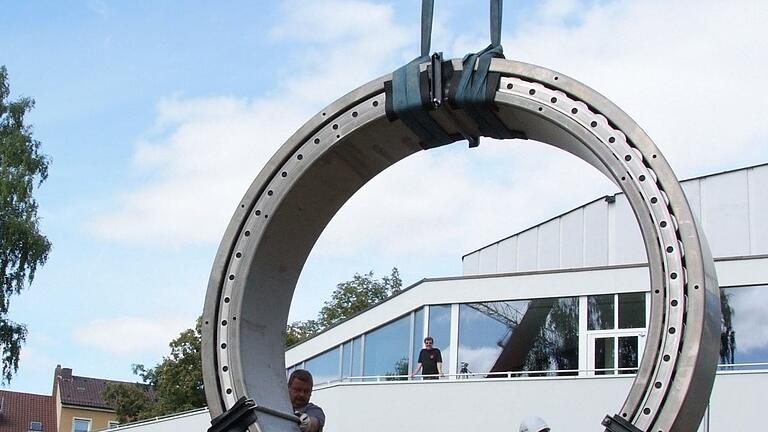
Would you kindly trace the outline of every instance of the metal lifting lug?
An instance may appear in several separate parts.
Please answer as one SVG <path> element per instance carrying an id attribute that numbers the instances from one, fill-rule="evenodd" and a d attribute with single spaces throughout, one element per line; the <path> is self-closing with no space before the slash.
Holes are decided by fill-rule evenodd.
<path id="1" fill-rule="evenodd" d="M 601 424 L 606 427 L 605 432 L 643 432 L 628 421 L 618 415 L 610 416 L 606 415 Z"/>
<path id="2" fill-rule="evenodd" d="M 436 52 L 431 55 L 431 64 L 429 68 L 431 84 L 430 91 L 430 99 L 434 108 L 437 108 L 441 106 L 443 98 L 443 84 L 442 69 L 443 57 L 442 52 Z"/>

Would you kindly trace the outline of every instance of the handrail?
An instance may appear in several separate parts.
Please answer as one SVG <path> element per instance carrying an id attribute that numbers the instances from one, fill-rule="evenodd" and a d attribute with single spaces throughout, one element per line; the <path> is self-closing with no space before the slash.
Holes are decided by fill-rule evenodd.
<path id="1" fill-rule="evenodd" d="M 634 368 L 606 368 L 584 369 L 539 370 L 521 371 L 489 372 L 476 372 L 445 374 L 439 375 L 437 380 L 425 379 L 425 377 L 436 377 L 436 375 L 386 375 L 364 376 L 351 376 L 323 382 L 315 382 L 315 386 L 320 386 L 341 383 L 365 383 L 396 382 L 451 381 L 473 379 L 473 380 L 498 379 L 532 378 L 585 377 L 591 378 L 614 377 L 619 375 L 632 376 L 638 369 Z M 768 362 L 754 362 L 750 363 L 718 364 L 718 372 L 745 372 L 762 371 L 768 373 Z M 765 369 L 729 369 L 732 368 L 759 368 Z M 598 372 L 608 372 L 602 375 Z M 631 372 L 625 374 L 620 372 Z"/>

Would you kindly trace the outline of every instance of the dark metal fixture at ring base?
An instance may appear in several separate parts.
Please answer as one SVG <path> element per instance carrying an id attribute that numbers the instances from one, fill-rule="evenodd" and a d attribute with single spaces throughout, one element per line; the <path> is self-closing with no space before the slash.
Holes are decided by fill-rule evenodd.
<path id="1" fill-rule="evenodd" d="M 252 399 L 257 418 L 249 432 L 297 431 L 286 389 L 283 334 L 295 285 L 304 263 L 317 238 L 339 208 L 369 180 L 394 163 L 422 149 L 419 137 L 401 122 L 386 119 L 385 82 L 392 80 L 389 74 L 350 92 L 310 119 L 277 152 L 258 175 L 240 203 L 226 231 L 213 266 L 205 302 L 203 333 L 203 361 L 206 396 L 212 416 L 219 416 L 234 406 L 241 397 Z M 566 150 L 597 168 L 621 188 L 633 209 L 642 232 L 650 269 L 651 311 L 645 352 L 629 394 L 617 414 L 603 420 L 605 430 L 659 432 L 695 431 L 705 411 L 714 379 L 719 350 L 720 312 L 719 289 L 709 249 L 673 171 L 650 138 L 627 114 L 594 90 L 566 76 L 541 67 L 505 59 L 493 59 L 489 72 L 500 74 L 494 100 L 498 110 L 495 114 L 511 132 Z M 462 139 L 461 133 L 480 133 L 472 118 L 446 101 L 427 112 L 455 141 Z M 443 69 L 462 70 L 461 60 L 442 63 Z M 595 429 L 600 428 L 601 419 L 595 419 Z"/>

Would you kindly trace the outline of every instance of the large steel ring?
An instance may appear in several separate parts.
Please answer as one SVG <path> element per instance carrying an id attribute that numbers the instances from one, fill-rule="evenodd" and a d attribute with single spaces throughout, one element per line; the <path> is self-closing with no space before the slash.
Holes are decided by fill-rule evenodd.
<path id="1" fill-rule="evenodd" d="M 280 414 L 293 412 L 287 395 L 284 356 L 284 330 L 295 285 L 311 248 L 338 209 L 364 184 L 392 164 L 420 150 L 418 139 L 401 121 L 389 122 L 385 116 L 385 82 L 392 78 L 388 74 L 349 93 L 313 117 L 284 144 L 260 172 L 238 206 L 219 247 L 209 281 L 204 310 L 203 357 L 205 391 L 212 416 L 228 410 L 242 395 L 254 400 L 263 411 L 249 430 L 265 432 L 296 430 L 296 424 Z M 490 71 L 503 74 L 496 96 L 498 115 L 510 130 L 524 131 L 528 138 L 561 148 L 590 163 L 617 184 L 626 195 L 641 228 L 650 268 L 651 310 L 645 353 L 630 392 L 617 414 L 643 432 L 694 431 L 700 423 L 710 395 L 719 353 L 720 313 L 719 289 L 709 249 L 674 173 L 651 139 L 630 117 L 602 95 L 574 79 L 541 67 L 509 60 L 495 59 Z M 472 123 L 460 110 L 452 111 L 444 106 L 431 114 L 449 132 L 456 131 L 454 121 Z"/>

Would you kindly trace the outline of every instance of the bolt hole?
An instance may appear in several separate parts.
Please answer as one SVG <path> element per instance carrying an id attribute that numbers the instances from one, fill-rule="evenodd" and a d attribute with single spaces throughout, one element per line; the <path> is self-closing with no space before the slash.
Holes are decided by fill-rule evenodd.
<path id="1" fill-rule="evenodd" d="M 597 122 L 596 121 L 592 121 L 590 124 L 590 126 L 594 128 L 595 127 L 597 126 Z"/>
<path id="2" fill-rule="evenodd" d="M 237 257 L 235 258 L 240 258 L 242 257 L 242 253 L 241 252 L 237 252 L 235 256 Z"/>
<path id="3" fill-rule="evenodd" d="M 232 319 L 232 321 L 236 321 L 237 318 L 233 316 Z"/>
<path id="4" fill-rule="evenodd" d="M 221 324 L 222 326 L 226 326 L 227 325 L 227 321 L 226 320 L 222 320 Z"/>
<path id="5" fill-rule="evenodd" d="M 209 323 L 209 321 L 205 321 L 205 324 L 208 325 Z"/>
<path id="6" fill-rule="evenodd" d="M 225 303 L 229 303 L 230 301 L 230 297 L 225 297 L 224 300 Z"/>
<path id="7" fill-rule="evenodd" d="M 336 135 L 336 138 L 339 139 L 340 137 L 340 135 Z"/>
<path id="8" fill-rule="evenodd" d="M 260 210 L 256 210 L 254 214 L 257 216 L 258 216 L 262 213 L 261 212 Z"/>
<path id="9" fill-rule="evenodd" d="M 271 190 L 268 190 L 267 195 L 269 196 L 271 196 L 275 193 Z"/>
<path id="10" fill-rule="evenodd" d="M 534 95 L 536 92 L 536 90 L 534 89 L 530 89 L 529 92 L 530 95 Z"/>
<path id="11" fill-rule="evenodd" d="M 235 279 L 235 275 L 234 274 L 230 274 L 229 276 L 229 280 L 233 280 Z"/>
<path id="12" fill-rule="evenodd" d="M 670 274 L 670 278 L 674 280 L 675 278 L 676 280 L 678 276 L 677 273 L 673 272 Z"/>
<path id="13" fill-rule="evenodd" d="M 672 300 L 671 302 L 671 306 L 676 307 L 678 304 L 678 300 Z"/>
<path id="14" fill-rule="evenodd" d="M 288 173 L 287 175 L 287 172 L 283 171 L 281 174 L 281 175 L 283 178 L 287 177 Z"/>
<path id="15" fill-rule="evenodd" d="M 333 124 L 332 128 L 335 130 L 337 130 L 339 126 L 337 125 L 339 124 Z"/>
<path id="16" fill-rule="evenodd" d="M 661 291 L 657 289 L 653 292 L 655 292 L 655 294 L 659 294 L 660 292 Z"/>
<path id="17" fill-rule="evenodd" d="M 645 181 L 646 177 L 644 175 L 640 175 L 638 178 L 639 181 Z"/>
<path id="18" fill-rule="evenodd" d="M 250 236 L 250 231 L 245 230 L 247 231 L 244 232 L 244 236 L 246 237 Z"/>
<path id="19" fill-rule="evenodd" d="M 244 208 L 246 206 L 243 204 L 241 204 L 241 208 Z"/>
<path id="20" fill-rule="evenodd" d="M 268 215 L 266 214 L 264 215 L 265 219 L 268 218 Z"/>
<path id="21" fill-rule="evenodd" d="M 658 155 L 654 154 L 652 156 L 653 159 L 657 158 L 657 156 Z"/>
<path id="22" fill-rule="evenodd" d="M 232 394 L 232 389 L 230 388 L 229 387 L 226 391 L 227 394 Z"/>
<path id="23" fill-rule="evenodd" d="M 512 83 L 508 83 L 506 87 L 507 89 L 511 89 L 513 88 L 513 84 Z"/>
<path id="24" fill-rule="evenodd" d="M 555 97 L 553 97 L 549 100 L 551 100 L 551 103 L 556 103 L 558 99 Z"/>
<path id="25" fill-rule="evenodd" d="M 672 253 L 674 250 L 675 249 L 671 246 L 669 246 L 666 248 L 666 252 L 668 253 Z"/>
<path id="26" fill-rule="evenodd" d="M 223 366 L 222 369 L 223 372 L 227 372 L 229 370 L 228 366 Z"/>
<path id="27" fill-rule="evenodd" d="M 660 389 L 662 387 L 662 383 L 661 382 L 657 382 L 653 385 L 658 389 Z"/>
<path id="28" fill-rule="evenodd" d="M 377 101 L 373 101 L 372 104 L 372 106 L 377 107 L 379 104 L 379 102 Z"/>
<path id="29" fill-rule="evenodd" d="M 615 143 L 616 139 L 615 141 L 615 137 L 609 137 L 609 140 L 608 138 L 609 143 Z"/>
<path id="30" fill-rule="evenodd" d="M 651 200 L 650 200 L 652 204 L 656 204 L 658 202 L 658 198 L 654 197 L 652 197 Z"/>
<path id="31" fill-rule="evenodd" d="M 222 343 L 221 346 L 222 349 L 226 349 L 227 345 L 226 343 Z"/>
<path id="32" fill-rule="evenodd" d="M 621 179 L 622 181 L 626 181 L 626 177 L 624 176 L 622 176 Z"/>
<path id="33" fill-rule="evenodd" d="M 298 154 L 297 157 L 298 160 L 302 160 L 303 159 L 303 155 L 302 154 Z"/>
<path id="34" fill-rule="evenodd" d="M 326 113 L 324 112 L 323 111 L 322 116 L 326 116 Z"/>
<path id="35" fill-rule="evenodd" d="M 670 355 L 666 354 L 663 356 L 663 360 L 666 362 L 670 361 L 671 358 Z"/>
<path id="36" fill-rule="evenodd" d="M 675 334 L 676 333 L 676 329 L 674 327 L 670 327 L 672 328 L 669 328 L 668 332 L 671 334 Z"/>
<path id="37" fill-rule="evenodd" d="M 352 111 L 352 117 L 354 118 L 358 117 L 358 112 L 354 111 L 353 113 Z"/>
<path id="38" fill-rule="evenodd" d="M 649 415 L 651 412 L 650 408 L 645 408 L 643 411 L 643 412 L 645 415 Z"/>
<path id="39" fill-rule="evenodd" d="M 540 111 L 543 111 L 543 109 L 544 108 L 540 107 L 539 106 L 538 111 L 542 112 Z"/>
<path id="40" fill-rule="evenodd" d="M 698 290 L 699 289 L 699 285 L 694 285 L 694 289 Z"/>
<path id="41" fill-rule="evenodd" d="M 560 78 L 558 76 L 554 76 L 554 80 L 558 80 Z"/>
<path id="42" fill-rule="evenodd" d="M 660 227 L 664 228 L 668 225 L 666 221 L 661 221 L 660 223 Z"/>
<path id="43" fill-rule="evenodd" d="M 632 159 L 631 155 L 626 155 L 624 159 L 626 160 L 624 161 L 630 161 Z"/>
<path id="44" fill-rule="evenodd" d="M 576 114 L 578 113 L 578 109 L 576 108 L 574 108 L 571 110 L 572 114 Z"/>
<path id="45" fill-rule="evenodd" d="M 318 144 L 320 143 L 320 139 L 319 138 L 315 138 L 313 142 L 315 143 L 313 144 Z"/>

